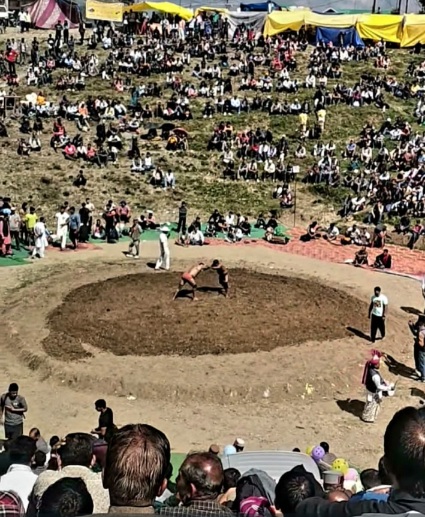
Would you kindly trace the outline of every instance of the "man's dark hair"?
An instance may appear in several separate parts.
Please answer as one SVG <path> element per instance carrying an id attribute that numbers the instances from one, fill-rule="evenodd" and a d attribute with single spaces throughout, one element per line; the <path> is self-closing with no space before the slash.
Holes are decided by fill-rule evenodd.
<path id="1" fill-rule="evenodd" d="M 195 452 L 188 455 L 179 470 L 179 479 L 183 482 L 186 487 L 194 486 L 196 490 L 196 498 L 201 499 L 215 499 L 222 491 L 224 480 L 224 470 L 220 459 L 215 454 L 207 452 Z"/>
<path id="2" fill-rule="evenodd" d="M 392 485 L 393 481 L 391 477 L 390 471 L 389 473 L 385 460 L 384 456 L 380 458 L 378 465 L 378 470 L 381 483 L 381 484 L 386 485 Z"/>
<path id="3" fill-rule="evenodd" d="M 109 491 L 111 505 L 126 506 L 132 506 L 151 505 L 159 494 L 160 488 L 167 476 L 170 460 L 170 444 L 165 434 L 150 425 L 142 424 L 129 424 L 115 432 L 108 445 L 103 477 L 103 484 Z"/>
<path id="4" fill-rule="evenodd" d="M 225 492 L 229 489 L 231 488 L 235 488 L 239 479 L 240 479 L 241 475 L 240 471 L 235 468 L 229 468 L 224 470 L 224 480 L 223 489 Z"/>
<path id="5" fill-rule="evenodd" d="M 12 464 L 19 464 L 30 465 L 33 457 L 36 451 L 36 442 L 28 436 L 19 436 L 10 442 L 8 449 L 10 460 Z"/>
<path id="6" fill-rule="evenodd" d="M 35 454 L 34 455 L 34 463 L 36 467 L 41 467 L 45 465 L 46 461 L 46 453 L 40 450 L 36 450 Z"/>
<path id="7" fill-rule="evenodd" d="M 322 443 L 321 441 L 319 445 L 324 449 L 325 453 L 329 453 L 330 447 L 328 443 L 324 441 Z"/>
<path id="8" fill-rule="evenodd" d="M 71 433 L 66 436 L 65 444 L 58 449 L 58 453 L 60 457 L 62 466 L 78 465 L 81 466 L 90 467 L 93 459 L 93 447 L 94 437 L 86 433 Z"/>
<path id="9" fill-rule="evenodd" d="M 284 515 L 288 513 L 293 513 L 300 502 L 315 495 L 315 487 L 310 477 L 292 470 L 283 474 L 276 485 L 275 492 L 275 504 L 277 509 L 281 510 Z"/>
<path id="10" fill-rule="evenodd" d="M 384 446 L 385 462 L 388 469 L 397 482 L 398 487 L 403 491 L 415 498 L 425 498 L 425 408 L 417 409 L 413 407 L 406 407 L 395 414 L 386 429 L 384 437 Z"/>
<path id="11" fill-rule="evenodd" d="M 55 482 L 46 489 L 41 498 L 40 505 L 38 513 L 38 517 L 75 517 L 92 514 L 94 506 L 92 498 L 84 481 L 80 478 L 70 478 L 65 477 Z"/>
<path id="12" fill-rule="evenodd" d="M 360 474 L 360 480 L 365 490 L 369 490 L 370 489 L 382 485 L 381 480 L 379 474 L 379 472 L 375 469 L 371 468 L 363 470 Z"/>
<path id="13" fill-rule="evenodd" d="M 9 390 L 7 391 L 12 392 L 19 391 L 19 387 L 17 383 L 11 383 L 9 386 Z"/>
<path id="14" fill-rule="evenodd" d="M 60 440 L 59 436 L 55 435 L 50 438 L 49 443 L 50 447 L 54 447 L 56 444 L 60 442 Z"/>
<path id="15" fill-rule="evenodd" d="M 97 399 L 95 403 L 95 407 L 101 409 L 106 409 L 107 405 L 106 406 L 106 401 L 103 399 Z"/>

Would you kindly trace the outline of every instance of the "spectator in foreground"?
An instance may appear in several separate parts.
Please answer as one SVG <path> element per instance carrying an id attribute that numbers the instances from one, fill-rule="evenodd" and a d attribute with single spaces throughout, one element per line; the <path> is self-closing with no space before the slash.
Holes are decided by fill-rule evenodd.
<path id="1" fill-rule="evenodd" d="M 108 408 L 105 399 L 100 399 L 95 402 L 95 407 L 96 411 L 100 413 L 99 416 L 98 427 L 92 431 L 92 434 L 97 434 L 100 439 L 103 439 L 108 442 L 114 430 L 113 412 L 112 409 Z"/>
<path id="2" fill-rule="evenodd" d="M 29 436 L 20 436 L 11 442 L 8 449 L 11 465 L 5 475 L 1 476 L 0 481 L 0 491 L 14 491 L 21 498 L 25 511 L 28 508 L 29 496 L 37 479 L 37 475 L 32 472 L 31 467 L 32 461 L 36 451 L 36 443 Z"/>
<path id="3" fill-rule="evenodd" d="M 182 517 L 187 516 L 205 515 L 221 517 L 228 517 L 234 514 L 228 507 L 218 504 L 217 499 L 221 493 L 224 482 L 224 473 L 222 464 L 219 458 L 214 454 L 207 452 L 203 453 L 193 453 L 188 455 L 180 468 L 177 480 L 177 490 L 182 506 L 174 508 L 170 507 L 162 507 L 160 510 L 161 515 Z"/>
<path id="4" fill-rule="evenodd" d="M 425 466 L 423 450 L 425 431 L 425 408 L 406 407 L 396 413 L 388 425 L 384 437 L 384 463 L 393 482 L 391 491 L 387 501 L 367 500 L 350 500 L 346 502 L 332 503 L 321 498 L 316 497 L 308 499 L 300 503 L 296 509 L 296 515 L 310 517 L 351 517 L 360 516 L 367 513 L 394 515 L 412 511 L 425 514 Z"/>
<path id="5" fill-rule="evenodd" d="M 14 491 L 0 491 L 0 515 L 7 517 L 25 517 L 25 509 L 23 505 L 21 500 Z"/>
<path id="6" fill-rule="evenodd" d="M 94 503 L 95 513 L 107 513 L 109 506 L 109 499 L 107 491 L 103 488 L 101 475 L 94 472 L 91 468 L 95 463 L 95 457 L 93 451 L 93 446 L 95 438 L 86 433 L 71 433 L 66 436 L 65 443 L 58 450 L 58 462 L 60 469 L 59 471 L 47 470 L 39 475 L 34 487 L 33 496 L 33 501 L 36 507 L 43 494 L 49 486 L 61 479 L 66 477 L 77 478 L 81 478 L 85 483 Z"/>
<path id="7" fill-rule="evenodd" d="M 37 517 L 76 517 L 93 514 L 93 501 L 85 483 L 81 478 L 71 478 L 67 477 L 57 481 L 48 487 L 42 496 L 38 510 Z"/>
<path id="8" fill-rule="evenodd" d="M 317 496 L 322 498 L 324 493 L 319 483 L 315 480 L 313 475 L 305 470 L 302 465 L 298 465 L 289 471 L 284 473 L 279 480 L 276 486 L 275 493 L 275 503 L 276 509 L 280 510 L 285 515 L 294 513 L 298 504 L 308 498 Z"/>
<path id="9" fill-rule="evenodd" d="M 170 444 L 167 438 L 162 432 L 151 426 L 143 424 L 131 424 L 125 426 L 114 433 L 108 446 L 103 476 L 103 485 L 109 492 L 111 506 L 108 512 L 117 514 L 142 513 L 154 513 L 154 502 L 157 497 L 161 496 L 167 486 L 167 474 L 170 462 Z"/>

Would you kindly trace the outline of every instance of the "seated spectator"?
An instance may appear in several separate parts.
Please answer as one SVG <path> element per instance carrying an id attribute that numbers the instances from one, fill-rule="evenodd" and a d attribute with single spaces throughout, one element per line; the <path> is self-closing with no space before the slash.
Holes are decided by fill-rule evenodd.
<path id="1" fill-rule="evenodd" d="M 161 496 L 167 486 L 167 476 L 169 472 L 170 458 L 170 444 L 166 436 L 161 431 L 151 426 L 142 424 L 130 425 L 123 426 L 114 434 L 109 442 L 103 476 L 104 487 L 108 489 L 111 507 L 108 512 L 117 514 L 146 513 L 154 513 L 154 502 L 157 497 Z"/>
<path id="2" fill-rule="evenodd" d="M 318 225 L 317 221 L 313 221 L 307 228 L 307 233 L 301 236 L 300 239 L 303 242 L 307 242 L 321 237 L 322 236 L 318 233 L 320 228 Z"/>
<path id="3" fill-rule="evenodd" d="M 383 269 L 391 269 L 392 263 L 392 258 L 388 250 L 389 249 L 384 249 L 382 254 L 381 254 L 377 256 L 373 265 L 374 268 Z"/>
<path id="4" fill-rule="evenodd" d="M 65 159 L 73 161 L 77 160 L 77 150 L 75 146 L 72 142 L 68 142 L 65 146 L 63 152 Z"/>
<path id="5" fill-rule="evenodd" d="M 285 515 L 294 513 L 298 504 L 308 498 L 315 497 L 323 497 L 324 493 L 323 489 L 311 473 L 306 471 L 303 465 L 299 465 L 282 475 L 276 486 L 275 493 L 275 503 L 276 509 L 280 510 Z"/>
<path id="6" fill-rule="evenodd" d="M 425 464 L 423 460 L 423 442 L 422 438 L 425 434 L 425 408 L 406 407 L 395 414 L 386 429 L 384 437 L 384 461 L 393 485 L 387 501 L 367 500 L 359 500 L 354 499 L 344 502 L 334 503 L 315 497 L 303 501 L 297 506 L 295 515 L 299 517 L 353 517 L 365 514 L 404 514 L 408 512 L 425 513 Z"/>
<path id="7" fill-rule="evenodd" d="M 188 231 L 188 236 L 189 244 L 192 245 L 198 245 L 202 246 L 204 244 L 205 240 L 204 236 L 200 228 L 194 227 L 196 226 L 191 225 L 191 229 L 190 227 Z"/>
<path id="8" fill-rule="evenodd" d="M 353 263 L 354 266 L 361 266 L 365 265 L 368 266 L 368 253 L 366 249 L 366 247 L 362 246 L 360 250 L 355 253 L 355 257 Z"/>
<path id="9" fill-rule="evenodd" d="M 73 478 L 67 477 L 57 481 L 48 487 L 42 497 L 37 512 L 37 517 L 78 517 L 86 515 L 92 515 L 94 506 L 93 500 L 84 481 L 80 478 Z"/>
<path id="10" fill-rule="evenodd" d="M 331 241 L 335 241 L 338 237 L 340 232 L 336 225 L 336 223 L 330 223 L 330 225 L 326 232 L 323 236 L 326 240 Z"/>
<path id="11" fill-rule="evenodd" d="M 96 473 L 91 470 L 91 466 L 94 462 L 93 446 L 95 438 L 85 433 L 71 433 L 66 436 L 65 443 L 58 450 L 59 459 L 61 470 L 57 471 L 46 470 L 45 472 L 41 473 L 35 483 L 33 492 L 34 504 L 38 505 L 43 494 L 47 488 L 60 479 L 68 477 L 75 478 L 80 478 L 86 483 L 87 488 L 93 499 L 95 509 L 95 513 L 107 513 L 109 506 L 109 500 L 107 491 L 102 488 L 102 479 L 101 475 Z"/>
<path id="12" fill-rule="evenodd" d="M 87 179 L 85 178 L 83 170 L 80 170 L 77 176 L 73 182 L 73 186 L 78 187 L 76 188 L 84 187 L 87 183 Z"/>
<path id="13" fill-rule="evenodd" d="M 182 504 L 178 512 L 180 517 L 191 516 L 207 513 L 211 516 L 223 517 L 227 516 L 231 517 L 233 513 L 230 509 L 225 506 L 220 505 L 217 499 L 222 491 L 224 480 L 224 473 L 222 464 L 219 458 L 214 454 L 206 452 L 204 453 L 192 453 L 188 455 L 180 468 L 178 478 L 177 488 L 179 498 Z M 160 510 L 160 515 L 171 516 L 175 515 L 175 509 L 164 506 Z"/>
<path id="14" fill-rule="evenodd" d="M 92 236 L 92 238 L 97 239 L 104 239 L 105 237 L 105 228 L 102 224 L 101 220 L 99 219 L 97 219 L 93 229 Z"/>
<path id="15" fill-rule="evenodd" d="M 27 436 L 19 436 L 10 442 L 8 448 L 8 452 L 11 464 L 6 474 L 2 475 L 0 479 L 0 491 L 13 491 L 19 496 L 26 511 L 29 503 L 29 497 L 37 479 L 37 475 L 31 470 L 31 466 L 32 460 L 36 451 L 36 442 L 31 438 Z"/>

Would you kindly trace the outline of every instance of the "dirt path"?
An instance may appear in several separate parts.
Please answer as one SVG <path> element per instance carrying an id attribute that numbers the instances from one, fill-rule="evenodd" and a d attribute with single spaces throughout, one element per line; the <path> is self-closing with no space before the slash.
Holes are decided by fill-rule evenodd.
<path id="1" fill-rule="evenodd" d="M 123 274 L 150 271 L 146 264 L 156 257 L 157 243 L 145 243 L 142 249 L 143 260 L 126 260 L 122 254 L 125 244 L 112 245 L 96 251 L 61 254 L 48 251 L 48 258 L 26 267 L 0 269 L 2 310 L 6 312 L 7 334 L 0 359 L 5 389 L 9 381 L 18 381 L 29 403 L 28 426 L 38 425 L 45 435 L 92 428 L 98 418 L 92 407 L 95 399 L 104 396 L 115 411 L 119 424 L 140 420 L 155 424 L 167 433 L 175 450 L 205 447 L 214 442 L 225 444 L 240 435 L 247 440 L 249 449 L 261 449 L 304 447 L 324 439 L 330 441 L 335 451 L 364 466 L 380 456 L 383 430 L 394 411 L 408 404 L 415 404 L 425 395 L 413 381 L 400 377 L 398 396 L 386 400 L 378 424 L 365 428 L 356 415 L 363 397 L 360 381 L 362 366 L 370 344 L 357 336 L 330 342 L 308 342 L 300 346 L 235 356 L 169 357 L 143 358 L 118 357 L 96 350 L 96 358 L 82 362 L 52 361 L 41 349 L 40 342 L 46 335 L 45 318 L 48 311 L 57 305 L 72 288 L 94 281 Z M 405 327 L 409 317 L 400 307 L 423 307 L 419 283 L 409 279 L 389 276 L 281 253 L 262 247 L 233 248 L 229 246 L 182 249 L 172 245 L 172 266 L 179 271 L 189 262 L 203 258 L 207 260 L 218 257 L 230 266 L 316 279 L 367 301 L 375 284 L 379 284 L 390 299 L 389 334 L 382 348 L 400 361 L 412 365 L 411 340 Z M 367 331 L 368 323 L 364 314 L 359 314 L 357 329 Z M 136 401 L 126 398 L 135 393 Z M 171 379 L 170 371 L 178 373 Z M 125 378 L 125 383 L 115 381 Z"/>

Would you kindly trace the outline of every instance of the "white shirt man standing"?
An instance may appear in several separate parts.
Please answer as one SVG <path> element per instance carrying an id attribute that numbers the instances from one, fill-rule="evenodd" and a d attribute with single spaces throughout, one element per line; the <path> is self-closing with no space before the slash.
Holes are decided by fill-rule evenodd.
<path id="1" fill-rule="evenodd" d="M 57 221 L 57 226 L 56 239 L 60 241 L 61 252 L 66 249 L 68 229 L 69 216 L 64 206 L 62 206 L 59 212 L 56 213 L 55 217 Z"/>
<path id="2" fill-rule="evenodd" d="M 40 217 L 34 228 L 34 232 L 35 246 L 32 252 L 32 257 L 33 259 L 37 257 L 44 258 L 44 254 L 46 245 L 47 245 L 45 221 L 44 217 Z"/>
<path id="3" fill-rule="evenodd" d="M 376 334 L 379 329 L 381 335 L 381 339 L 384 339 L 386 331 L 385 326 L 385 321 L 388 304 L 388 300 L 386 296 L 381 293 L 381 287 L 375 287 L 374 294 L 371 298 L 369 309 L 369 318 L 371 321 L 371 342 L 374 343 L 376 339 Z"/>
<path id="4" fill-rule="evenodd" d="M 157 261 L 155 266 L 155 270 L 164 269 L 168 271 L 170 268 L 170 252 L 168 242 L 168 236 L 170 231 L 167 225 L 165 225 L 160 228 L 159 245 L 160 243 L 160 256 Z"/>

